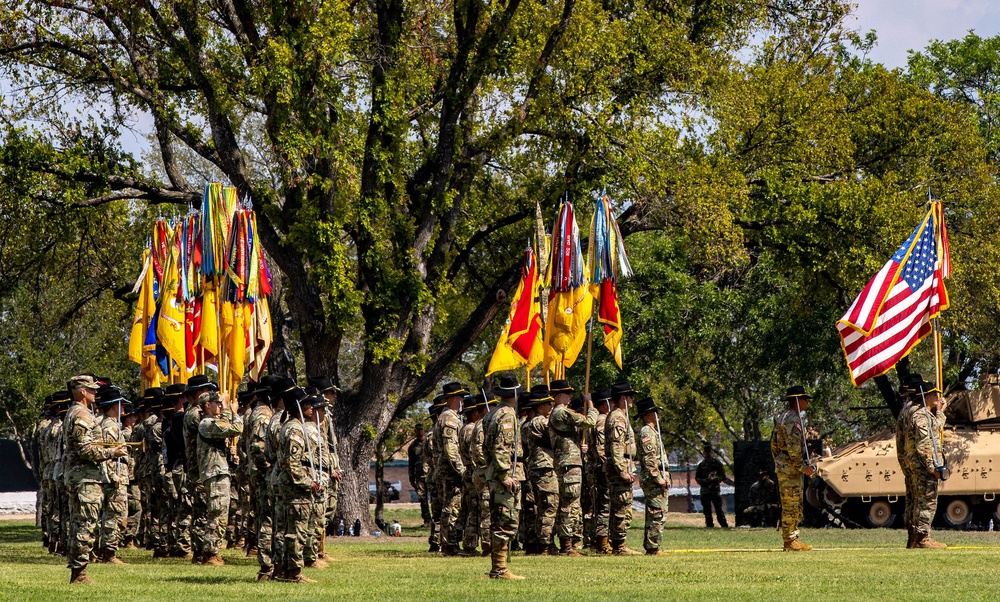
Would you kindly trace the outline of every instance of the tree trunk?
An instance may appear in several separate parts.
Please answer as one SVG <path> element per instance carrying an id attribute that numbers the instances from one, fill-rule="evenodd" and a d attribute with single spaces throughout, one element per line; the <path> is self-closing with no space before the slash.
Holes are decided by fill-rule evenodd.
<path id="1" fill-rule="evenodd" d="M 385 449 L 384 443 L 378 445 L 376 455 L 375 475 L 376 491 L 376 495 L 375 516 L 376 522 L 384 522 L 384 507 L 386 495 L 386 491 L 384 479 Z"/>

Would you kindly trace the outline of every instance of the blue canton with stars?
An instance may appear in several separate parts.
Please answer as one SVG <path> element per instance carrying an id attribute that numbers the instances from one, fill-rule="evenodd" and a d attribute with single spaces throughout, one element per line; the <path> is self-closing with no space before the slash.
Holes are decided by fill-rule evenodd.
<path id="1" fill-rule="evenodd" d="M 931 277 L 934 271 L 934 265 L 937 258 L 936 245 L 933 220 L 929 220 L 919 238 L 913 246 L 912 252 L 904 265 L 900 276 L 907 284 L 911 291 L 916 291 Z M 891 259 L 898 263 L 902 262 L 920 227 L 918 227 Z"/>

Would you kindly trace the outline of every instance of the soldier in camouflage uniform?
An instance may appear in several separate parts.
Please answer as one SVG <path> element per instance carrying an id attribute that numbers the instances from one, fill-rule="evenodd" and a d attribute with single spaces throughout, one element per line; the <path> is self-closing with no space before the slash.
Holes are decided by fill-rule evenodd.
<path id="1" fill-rule="evenodd" d="M 127 514 L 126 526 L 123 535 L 122 546 L 126 548 L 136 548 L 139 532 L 142 510 L 142 503 L 141 492 L 136 472 L 136 465 L 139 458 L 139 450 L 131 446 L 128 458 Z M 134 431 L 138 419 L 140 415 L 139 408 L 130 404 L 128 412 L 122 418 L 122 436 L 125 441 L 134 442 Z"/>
<path id="2" fill-rule="evenodd" d="M 703 447 L 704 460 L 697 466 L 695 478 L 700 487 L 700 496 L 703 507 L 703 511 L 707 528 L 714 528 L 712 512 L 714 506 L 717 519 L 721 527 L 728 529 L 728 525 L 721 496 L 721 484 L 725 479 L 725 470 L 721 461 L 714 457 L 714 451 L 708 442 Z"/>
<path id="3" fill-rule="evenodd" d="M 285 518 L 277 513 L 284 508 L 278 504 L 278 483 L 280 476 L 278 457 L 280 446 L 280 433 L 283 425 L 290 416 L 290 412 L 285 409 L 297 409 L 297 388 L 293 380 L 282 376 L 272 386 L 272 400 L 274 404 L 272 416 L 267 426 L 265 445 L 265 455 L 271 466 L 268 478 L 271 506 L 271 553 L 266 568 L 260 541 L 263 532 L 259 532 L 258 542 L 260 571 L 257 580 L 262 580 L 261 574 L 267 571 L 272 581 L 283 576 L 284 560 L 278 556 L 283 551 Z"/>
<path id="4" fill-rule="evenodd" d="M 912 548 L 947 548 L 946 544 L 934 540 L 930 535 L 932 521 L 936 512 L 939 482 L 942 478 L 940 467 L 944 467 L 943 447 L 945 418 L 941 410 L 942 403 L 941 392 L 933 383 L 924 382 L 914 385 L 914 402 L 909 406 L 904 441 L 911 482 L 909 489 L 914 497 L 908 522 L 914 531 Z"/>
<path id="5" fill-rule="evenodd" d="M 574 390 L 567 380 L 553 380 L 549 391 L 556 401 L 549 419 L 550 437 L 555 455 L 559 485 L 559 512 L 556 523 L 556 529 L 560 543 L 560 555 L 578 556 L 582 540 L 582 512 L 581 501 L 583 474 L 583 458 L 581 446 L 582 429 L 595 426 L 598 414 L 592 407 L 586 416 L 570 408 L 569 404 Z"/>
<path id="6" fill-rule="evenodd" d="M 307 449 L 311 449 L 311 457 L 310 470 L 317 475 L 324 492 L 312 497 L 310 507 L 308 537 L 303 552 L 304 568 L 326 568 L 327 562 L 319 557 L 321 543 L 325 537 L 326 496 L 325 492 L 328 482 L 325 466 L 329 461 L 329 451 L 326 445 L 326 439 L 323 435 L 321 414 L 325 414 L 327 403 L 316 387 L 310 386 L 305 389 L 307 397 L 304 403 L 308 403 L 313 409 L 313 418 L 304 423 L 304 430 L 309 442 Z"/>
<path id="7" fill-rule="evenodd" d="M 461 420 L 458 415 L 463 400 L 468 393 L 466 387 L 460 383 L 454 382 L 444 385 L 442 393 L 445 405 L 436 423 L 434 447 L 437 454 L 437 464 L 435 468 L 435 478 L 441 498 L 441 520 L 440 541 L 441 553 L 446 556 L 458 555 L 459 543 L 457 532 L 457 521 L 461 505 L 462 479 L 465 469 L 459 450 L 459 432 L 462 426 Z"/>
<path id="8" fill-rule="evenodd" d="M 222 540 L 225 535 L 231 499 L 231 480 L 227 439 L 241 433 L 243 426 L 240 416 L 231 410 L 228 398 L 222 397 L 214 390 L 206 390 L 199 394 L 198 404 L 203 408 L 204 416 L 198 426 L 196 449 L 199 476 L 206 495 L 206 529 L 204 537 L 204 558 L 202 565 L 217 566 L 225 564 L 219 553 Z"/>
<path id="9" fill-rule="evenodd" d="M 483 428 L 483 418 L 496 403 L 495 397 L 490 392 L 483 392 L 480 416 L 473 429 L 471 454 L 473 466 L 473 484 L 476 497 L 476 503 L 478 514 L 478 524 L 476 525 L 482 549 L 482 556 L 490 556 L 491 552 L 490 529 L 490 498 L 489 489 L 486 479 L 486 472 L 487 464 L 484 451 L 485 434 Z"/>
<path id="10" fill-rule="evenodd" d="M 529 473 L 530 466 L 522 462 L 522 469 L 519 473 L 520 508 L 519 512 L 517 537 L 511 544 L 511 551 L 516 551 L 523 548 L 527 554 L 540 554 L 541 548 L 538 540 L 537 523 L 537 509 L 534 496 L 534 490 L 530 484 Z M 526 442 L 527 429 L 531 421 L 536 415 L 536 409 L 531 403 L 531 393 L 523 390 L 517 403 L 518 430 L 520 437 L 517 453 L 518 458 L 529 458 Z"/>
<path id="11" fill-rule="evenodd" d="M 65 528 L 65 518 L 67 514 L 67 498 L 62 479 L 63 437 L 63 419 L 68 409 L 68 401 L 66 391 L 51 395 L 50 415 L 52 419 L 47 431 L 45 440 L 46 452 L 48 457 L 43 476 L 49 497 L 48 513 L 42 517 L 48 526 L 48 550 L 50 554 L 64 554 L 66 549 Z"/>
<path id="12" fill-rule="evenodd" d="M 554 534 L 559 502 L 559 481 L 555 471 L 555 453 L 553 449 L 549 427 L 549 416 L 551 415 L 554 401 L 545 385 L 538 385 L 532 388 L 531 397 L 527 403 L 532 406 L 536 414 L 527 424 L 524 430 L 524 445 L 526 449 L 525 463 L 529 476 L 530 485 L 534 490 L 534 500 L 536 511 L 536 524 L 537 544 L 524 546 L 526 555 L 536 554 L 557 555 L 559 551 L 554 544 Z"/>
<path id="13" fill-rule="evenodd" d="M 482 395 L 469 396 L 464 402 L 463 413 L 465 417 L 465 424 L 459 433 L 460 453 L 465 469 L 462 481 L 462 492 L 460 522 L 463 526 L 462 556 L 475 556 L 480 542 L 480 503 L 479 492 L 476 487 L 474 475 L 477 468 L 474 456 L 474 450 L 476 446 L 475 435 L 476 429 L 486 412 L 486 402 Z M 484 540 L 484 545 L 489 545 Z"/>
<path id="14" fill-rule="evenodd" d="M 614 384 L 611 391 L 614 407 L 606 419 L 605 430 L 605 447 L 606 471 L 609 487 L 610 508 L 609 537 L 612 553 L 616 555 L 638 555 L 639 553 L 627 547 L 626 539 L 632 518 L 633 485 L 635 478 L 633 473 L 636 450 L 634 433 L 628 419 L 628 408 L 634 398 L 635 392 L 627 382 Z"/>
<path id="15" fill-rule="evenodd" d="M 588 429 L 587 434 L 589 439 L 587 469 L 590 473 L 590 489 L 588 493 L 592 500 L 592 509 L 593 551 L 602 554 L 610 554 L 612 551 L 609 543 L 608 534 L 610 506 L 609 491 L 606 467 L 606 454 L 605 427 L 607 416 L 611 409 L 611 387 L 597 389 L 593 405 L 599 413 L 593 429 Z"/>
<path id="16" fill-rule="evenodd" d="M 105 460 L 105 469 L 109 478 L 107 483 L 102 484 L 103 502 L 100 521 L 100 529 L 96 546 L 95 555 L 98 561 L 116 564 L 125 564 L 115 556 L 122 540 L 122 529 L 126 522 L 128 513 L 128 456 Z M 96 407 L 104 414 L 99 419 L 103 442 L 107 444 L 118 444 L 126 442 L 121 432 L 120 418 L 125 401 L 119 389 L 111 386 L 100 389 Z"/>
<path id="17" fill-rule="evenodd" d="M 781 528 L 785 551 L 810 551 L 812 547 L 799 541 L 798 525 L 802 517 L 803 474 L 811 475 L 814 469 L 809 465 L 800 412 L 804 413 L 810 397 L 801 386 L 793 386 L 788 389 L 786 396 L 789 408 L 776 417 L 770 445 L 778 481 L 781 500 Z"/>
<path id="18" fill-rule="evenodd" d="M 326 535 L 332 528 L 337 509 L 338 500 L 339 484 L 343 476 L 340 468 L 337 437 L 333 420 L 333 414 L 339 390 L 329 377 L 309 378 L 309 385 L 316 387 L 326 402 L 326 407 L 317 406 L 317 411 L 320 415 L 320 426 L 327 454 L 324 458 L 323 466 L 324 478 L 323 484 L 325 491 L 326 498 L 324 506 L 325 514 L 322 524 L 322 533 L 318 533 L 319 541 L 318 559 L 325 559 L 329 557 L 326 548 Z"/>
<path id="19" fill-rule="evenodd" d="M 35 440 L 38 450 L 37 476 L 39 480 L 39 488 L 36 499 L 36 503 L 41 519 L 42 547 L 48 549 L 50 538 L 50 526 L 46 517 L 52 513 L 52 505 L 53 497 L 48 483 L 51 479 L 49 475 L 52 461 L 49 452 L 48 438 L 53 422 L 51 411 L 51 395 L 45 397 L 41 411 L 40 418 L 35 431 Z"/>
<path id="20" fill-rule="evenodd" d="M 420 503 L 421 515 L 425 527 L 429 527 L 431 523 L 430 507 L 428 503 L 425 464 L 426 446 L 425 429 L 423 423 L 418 423 L 415 427 L 414 439 L 407 449 L 408 465 L 408 478 L 411 486 L 417 494 Z"/>
<path id="21" fill-rule="evenodd" d="M 436 432 L 439 416 L 445 406 L 443 396 L 437 395 L 429 407 L 429 416 L 431 420 L 431 425 L 425 441 L 424 466 L 428 486 L 427 490 L 431 514 L 431 527 L 428 540 L 429 544 L 429 552 L 440 552 L 440 525 L 442 509 L 440 493 L 436 483 L 437 450 L 435 446 Z"/>
<path id="22" fill-rule="evenodd" d="M 484 453 L 487 464 L 486 478 L 490 489 L 491 525 L 491 569 L 488 577 L 496 579 L 524 579 L 516 575 L 507 567 L 509 547 L 517 532 L 518 508 L 518 490 L 520 486 L 522 468 L 517 455 L 520 445 L 516 406 L 517 395 L 523 390 L 513 375 L 502 375 L 493 392 L 501 401 L 483 418 L 484 442 Z"/>
<path id="23" fill-rule="evenodd" d="M 259 566 L 258 580 L 265 580 L 269 578 L 271 570 L 273 504 L 267 480 L 271 465 L 265 453 L 268 426 L 273 414 L 271 406 L 271 387 L 278 377 L 264 376 L 255 391 L 255 406 L 245 424 L 245 443 L 247 450 L 250 495 L 254 506 L 255 524 L 257 530 L 255 539 L 257 547 L 256 553 Z"/>
<path id="24" fill-rule="evenodd" d="M 103 447 L 95 444 L 102 440 L 100 426 L 90 408 L 93 404 L 98 386 L 92 376 L 81 375 L 71 378 L 67 386 L 73 398 L 73 402 L 64 420 L 64 481 L 69 490 L 70 503 L 68 565 L 71 570 L 70 584 L 93 582 L 86 576 L 86 570 L 95 541 L 103 498 L 102 485 L 111 482 L 103 462 L 110 459 L 123 457 L 128 454 L 124 447 Z"/>
<path id="25" fill-rule="evenodd" d="M 139 502 L 138 515 L 135 534 L 135 546 L 150 549 L 148 545 L 148 518 L 151 501 L 146 492 L 146 479 L 149 463 L 149 451 L 141 447 L 134 447 L 130 452 L 130 456 L 134 458 L 133 483 L 136 493 L 136 498 Z M 137 403 L 136 421 L 131 430 L 129 441 L 142 445 L 145 438 L 146 421 L 150 414 L 149 401 L 144 395 Z M 132 499 L 132 493 L 130 489 L 130 504 Z"/>
<path id="26" fill-rule="evenodd" d="M 197 375 L 190 378 L 184 393 L 187 403 L 183 424 L 183 435 L 185 450 L 186 481 L 191 501 L 191 514 L 190 533 L 193 564 L 202 564 L 208 557 L 205 547 L 208 518 L 208 493 L 200 476 L 197 455 L 198 429 L 205 414 L 198 401 L 201 393 L 207 390 L 219 390 L 205 375 Z"/>
<path id="27" fill-rule="evenodd" d="M 191 539 L 192 502 L 186 467 L 187 459 L 184 432 L 184 428 L 187 412 L 185 407 L 186 395 L 186 384 L 172 384 L 167 387 L 164 394 L 164 403 L 173 404 L 164 417 L 162 434 L 166 453 L 165 462 L 164 486 L 168 494 L 168 506 L 164 524 L 170 556 L 188 559 L 194 558 Z"/>
<path id="28" fill-rule="evenodd" d="M 668 506 L 668 495 L 670 484 L 670 477 L 659 430 L 657 409 L 653 398 L 646 398 L 639 401 L 636 405 L 637 418 L 642 422 L 637 449 L 639 458 L 640 482 L 644 494 L 645 514 L 645 532 L 643 545 L 647 555 L 663 555 L 660 549 L 663 527 Z"/>
<path id="29" fill-rule="evenodd" d="M 166 395 L 168 388 L 159 392 L 154 391 L 149 393 L 150 415 L 145 422 L 144 437 L 149 463 L 147 481 L 148 499 L 151 500 L 149 529 L 149 544 L 154 550 L 153 558 L 167 558 L 170 552 L 170 537 L 171 513 L 174 504 L 172 475 L 168 463 L 169 456 L 164 428 L 170 421 L 174 412 L 173 399 Z"/>
<path id="30" fill-rule="evenodd" d="M 914 386 L 924 382 L 920 374 L 909 374 L 901 383 L 899 394 L 901 402 L 901 409 L 897 416 L 896 431 L 896 449 L 897 457 L 904 480 L 905 491 L 903 521 L 908 534 L 906 548 L 912 548 L 915 540 L 915 534 L 914 525 L 910 522 L 914 515 L 913 508 L 913 502 L 916 497 L 913 487 L 914 482 L 912 476 L 913 469 L 909 462 L 909 457 L 906 452 L 906 434 L 909 428 L 909 419 L 914 401 Z"/>
<path id="31" fill-rule="evenodd" d="M 289 411 L 278 437 L 277 474 L 275 489 L 275 532 L 281 534 L 281 539 L 275 539 L 275 566 L 274 579 L 279 581 L 305 583 L 314 581 L 302 575 L 304 549 L 310 537 L 310 509 L 312 498 L 322 493 L 321 478 L 312 465 L 315 461 L 309 456 L 317 450 L 308 449 L 304 424 L 314 420 L 314 410 L 303 389 L 297 388 L 283 394 Z"/>
<path id="32" fill-rule="evenodd" d="M 230 483 L 231 493 L 228 520 L 225 536 L 227 544 L 227 549 L 237 549 L 249 544 L 253 545 L 254 538 L 247 533 L 247 521 L 252 521 L 252 514 L 245 508 L 249 502 L 248 493 L 247 459 L 242 429 L 235 437 L 237 444 L 234 448 L 230 448 L 229 457 Z M 245 422 L 250 412 L 250 401 L 254 396 L 252 389 L 237 394 L 238 414 L 245 427 Z"/>

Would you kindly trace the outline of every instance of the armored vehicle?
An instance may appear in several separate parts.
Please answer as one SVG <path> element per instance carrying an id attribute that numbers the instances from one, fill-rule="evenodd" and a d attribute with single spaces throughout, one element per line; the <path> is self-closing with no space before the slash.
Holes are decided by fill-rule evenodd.
<path id="1" fill-rule="evenodd" d="M 936 524 L 956 529 L 1000 527 L 1000 388 L 1000 384 L 994 376 L 975 391 L 962 391 L 949 396 L 945 411 L 946 421 L 943 451 L 946 464 L 951 470 L 951 478 L 940 483 Z M 832 456 L 820 459 L 806 492 L 806 499 L 830 523 L 852 527 L 892 527 L 901 525 L 905 491 L 903 478 L 897 458 L 895 431 L 887 428 L 864 440 L 848 444 L 832 452 Z"/>

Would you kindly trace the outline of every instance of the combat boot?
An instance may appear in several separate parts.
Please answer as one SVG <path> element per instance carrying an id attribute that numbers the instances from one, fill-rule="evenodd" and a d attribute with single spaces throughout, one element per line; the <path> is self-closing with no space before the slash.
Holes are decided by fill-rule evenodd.
<path id="1" fill-rule="evenodd" d="M 256 547 L 251 547 L 253 548 L 248 548 L 246 551 L 246 557 L 256 557 L 258 554 L 258 548 Z"/>
<path id="2" fill-rule="evenodd" d="M 457 555 L 461 557 L 475 557 L 479 556 L 479 555 L 475 548 L 470 549 L 464 548 L 459 551 Z"/>
<path id="3" fill-rule="evenodd" d="M 294 568 L 284 576 L 275 580 L 282 582 L 295 583 L 316 583 L 316 581 L 303 575 L 300 568 Z"/>
<path id="4" fill-rule="evenodd" d="M 641 555 L 641 553 L 634 550 L 628 548 L 625 541 L 615 542 L 612 545 L 612 555 Z"/>
<path id="5" fill-rule="evenodd" d="M 154 550 L 153 559 L 159 559 L 171 557 L 168 551 L 166 548 L 158 548 Z"/>
<path id="6" fill-rule="evenodd" d="M 941 542 L 936 541 L 927 534 L 918 533 L 916 535 L 915 541 L 913 547 L 919 549 L 945 549 L 949 546 Z"/>
<path id="7" fill-rule="evenodd" d="M 328 564 L 323 560 L 318 558 L 315 560 L 309 562 L 305 564 L 306 568 L 319 568 L 317 569 L 327 568 Z"/>
<path id="8" fill-rule="evenodd" d="M 525 577 L 513 574 L 507 567 L 508 544 L 505 542 L 500 545 L 495 547 L 491 550 L 492 566 L 490 573 L 488 574 L 491 579 L 502 579 L 523 580 Z"/>
<path id="9" fill-rule="evenodd" d="M 88 578 L 86 572 L 86 568 L 72 569 L 71 573 L 71 577 L 70 584 L 91 584 L 94 582 Z"/>
<path id="10" fill-rule="evenodd" d="M 916 541 L 916 534 L 915 529 L 911 526 L 907 526 L 908 539 L 907 540 L 906 549 L 913 549 Z"/>
<path id="11" fill-rule="evenodd" d="M 581 552 L 584 547 L 583 543 L 581 538 L 575 536 L 571 538 L 572 548 L 578 552 Z"/>
<path id="12" fill-rule="evenodd" d="M 429 548 L 428 552 L 432 553 L 435 552 L 439 552 L 440 550 L 439 544 L 435 542 L 431 542 Z"/>
<path id="13" fill-rule="evenodd" d="M 661 556 L 666 555 L 666 553 L 659 549 L 647 549 L 645 553 L 646 555 L 651 556 Z"/>
<path id="14" fill-rule="evenodd" d="M 559 549 L 553 544 L 555 543 L 551 543 L 543 549 L 538 555 L 555 556 L 559 556 Z"/>
<path id="15" fill-rule="evenodd" d="M 595 545 L 595 550 L 598 554 L 607 555 L 612 554 L 612 550 L 607 536 L 599 536 Z"/>
<path id="16" fill-rule="evenodd" d="M 572 541 L 570 538 L 560 538 L 560 549 L 558 553 L 561 556 L 578 557 L 583 555 L 573 548 Z"/>
<path id="17" fill-rule="evenodd" d="M 257 576 L 257 582 L 265 582 L 271 580 L 272 576 L 272 572 L 259 572 Z"/>
<path id="18" fill-rule="evenodd" d="M 784 551 L 808 551 L 812 549 L 812 546 L 801 542 L 797 539 L 792 539 L 784 543 Z"/>
<path id="19" fill-rule="evenodd" d="M 226 564 L 223 558 L 218 554 L 213 554 L 215 555 L 208 556 L 201 564 L 208 566 L 222 566 Z"/>
<path id="20" fill-rule="evenodd" d="M 449 544 L 445 544 L 441 549 L 441 554 L 446 557 L 457 556 L 459 555 L 459 550 L 457 545 Z"/>

